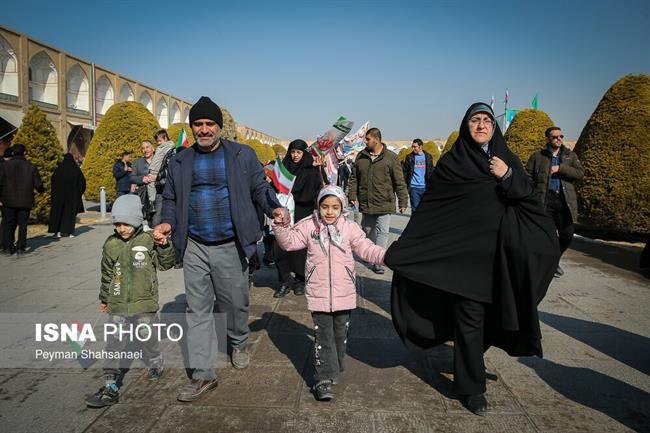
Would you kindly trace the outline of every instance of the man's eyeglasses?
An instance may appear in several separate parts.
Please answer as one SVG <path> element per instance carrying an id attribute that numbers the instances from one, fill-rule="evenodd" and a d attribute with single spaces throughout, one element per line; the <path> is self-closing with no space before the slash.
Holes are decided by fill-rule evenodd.
<path id="1" fill-rule="evenodd" d="M 494 121 L 489 118 L 483 118 L 473 117 L 469 119 L 469 123 L 473 126 L 477 126 L 481 124 L 488 126 L 492 126 L 494 125 Z"/>
<path id="2" fill-rule="evenodd" d="M 551 140 L 563 139 L 564 137 L 564 135 L 553 135 L 549 137 Z"/>

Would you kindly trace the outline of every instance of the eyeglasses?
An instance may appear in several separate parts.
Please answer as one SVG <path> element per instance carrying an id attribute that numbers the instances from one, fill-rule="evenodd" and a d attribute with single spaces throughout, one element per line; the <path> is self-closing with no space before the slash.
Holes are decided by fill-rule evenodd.
<path id="1" fill-rule="evenodd" d="M 564 137 L 564 135 L 553 135 L 548 137 L 552 140 L 563 139 Z"/>
<path id="2" fill-rule="evenodd" d="M 483 118 L 473 117 L 469 119 L 469 123 L 473 126 L 480 126 L 478 125 L 483 124 L 486 126 L 492 126 L 494 125 L 494 121 L 492 119 L 488 118 Z"/>

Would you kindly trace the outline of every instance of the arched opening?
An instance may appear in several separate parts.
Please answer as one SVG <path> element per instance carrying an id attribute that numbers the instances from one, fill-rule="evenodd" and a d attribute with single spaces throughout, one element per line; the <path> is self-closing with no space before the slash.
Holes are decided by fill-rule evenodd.
<path id="1" fill-rule="evenodd" d="M 96 113 L 103 116 L 114 103 L 114 94 L 113 87 L 110 82 L 106 75 L 102 75 L 96 84 Z"/>
<path id="2" fill-rule="evenodd" d="M 139 102 L 142 104 L 147 108 L 147 110 L 153 113 L 153 103 L 152 99 L 150 95 L 147 91 L 145 91 L 140 95 Z"/>
<path id="3" fill-rule="evenodd" d="M 162 128 L 168 128 L 168 108 L 167 104 L 163 98 L 160 98 L 157 105 L 156 112 L 156 117 L 159 123 Z"/>
<path id="4" fill-rule="evenodd" d="M 83 114 L 89 114 L 89 85 L 87 77 L 85 73 L 79 64 L 75 64 L 68 72 L 66 78 L 66 106 L 68 111 Z"/>
<path id="5" fill-rule="evenodd" d="M 129 101 L 133 101 L 135 100 L 134 93 L 129 83 L 123 83 L 120 90 L 119 97 L 119 102 Z"/>
<path id="6" fill-rule="evenodd" d="M 74 156 L 76 160 L 82 160 L 86 153 L 91 140 L 93 136 L 93 131 L 85 128 L 81 125 L 73 125 L 67 139 L 67 144 L 68 152 Z"/>
<path id="7" fill-rule="evenodd" d="M 0 35 L 0 99 L 8 100 L 16 102 L 18 101 L 19 92 L 18 77 L 18 64 L 16 56 L 12 46 Z"/>
<path id="8" fill-rule="evenodd" d="M 170 122 L 171 124 L 180 123 L 181 121 L 180 108 L 177 102 L 173 102 L 170 113 Z"/>
<path id="9" fill-rule="evenodd" d="M 187 108 L 185 108 L 183 112 L 183 123 L 189 123 L 189 109 Z"/>
<path id="10" fill-rule="evenodd" d="M 45 105 L 53 107 L 58 107 L 58 93 L 57 89 L 58 83 L 58 75 L 55 64 L 45 51 L 41 51 L 32 57 L 29 63 L 29 100 Z"/>

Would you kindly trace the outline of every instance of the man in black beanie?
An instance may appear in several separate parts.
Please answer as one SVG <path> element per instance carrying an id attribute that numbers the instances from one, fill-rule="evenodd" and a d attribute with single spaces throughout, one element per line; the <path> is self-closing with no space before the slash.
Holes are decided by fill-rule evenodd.
<path id="1" fill-rule="evenodd" d="M 187 301 L 189 308 L 187 315 L 189 363 L 193 371 L 191 382 L 180 390 L 177 399 L 184 402 L 197 400 L 206 392 L 218 386 L 214 366 L 216 360 L 211 349 L 217 341 L 211 341 L 214 330 L 213 304 L 217 313 L 225 313 L 227 317 L 227 336 L 232 349 L 231 362 L 236 369 L 246 368 L 250 362 L 246 346 L 249 334 L 248 319 L 249 300 L 248 259 L 256 253 L 256 243 L 262 236 L 255 206 L 259 205 L 269 217 L 288 215 L 277 200 L 274 192 L 267 182 L 261 165 L 250 147 L 221 138 L 223 115 L 218 105 L 204 95 L 190 110 L 189 120 L 196 143 L 168 162 L 167 181 L 163 192 L 162 223 L 155 228 L 154 237 L 161 244 L 167 236 L 171 235 L 179 257 L 183 259 L 184 277 Z"/>

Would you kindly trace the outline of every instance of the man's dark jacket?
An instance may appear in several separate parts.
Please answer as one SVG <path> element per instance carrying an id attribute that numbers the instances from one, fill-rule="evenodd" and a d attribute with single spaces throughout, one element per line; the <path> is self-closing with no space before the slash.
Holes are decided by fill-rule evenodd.
<path id="1" fill-rule="evenodd" d="M 406 208 L 408 203 L 408 194 L 398 156 L 383 145 L 381 153 L 373 160 L 367 148 L 359 152 L 352 170 L 348 188 L 348 197 L 350 201 L 358 201 L 360 211 L 367 214 L 380 215 L 395 213 L 395 196 L 397 195 L 399 208 Z"/>
<path id="2" fill-rule="evenodd" d="M 16 208 L 31 209 L 34 205 L 34 189 L 41 193 L 45 191 L 41 178 L 37 169 L 32 163 L 28 161 L 22 156 L 13 156 L 11 160 L 7 161 L 3 164 L 2 173 L 0 173 L 0 199 L 5 207 Z"/>
<path id="3" fill-rule="evenodd" d="M 415 153 L 411 151 L 406 157 L 402 166 L 404 174 L 404 178 L 408 189 L 412 188 L 411 187 L 411 180 L 414 172 L 415 164 Z M 431 154 L 423 150 L 425 157 L 425 185 L 428 183 L 435 168 L 433 164 L 433 160 Z"/>
<path id="4" fill-rule="evenodd" d="M 119 160 L 113 165 L 112 172 L 113 176 L 116 180 L 116 192 L 130 192 L 130 187 L 131 183 L 130 176 L 131 173 L 127 171 L 125 167 L 125 163 L 121 160 Z"/>
<path id="5" fill-rule="evenodd" d="M 232 141 L 221 139 L 221 146 L 223 146 L 232 222 L 234 226 L 237 240 L 247 256 L 252 257 L 256 251 L 256 243 L 262 236 L 253 200 L 261 207 L 270 218 L 274 209 L 282 207 L 270 185 L 266 182 L 264 173 L 255 153 L 250 147 Z M 162 223 L 170 224 L 173 231 L 172 240 L 182 258 L 187 244 L 190 197 L 194 158 L 199 146 L 195 144 L 170 160 L 168 166 L 167 181 L 163 192 Z"/>
<path id="6" fill-rule="evenodd" d="M 577 196 L 573 182 L 581 179 L 584 175 L 584 170 L 575 152 L 563 145 L 560 150 L 560 160 L 559 171 L 561 183 L 561 188 L 574 223 L 578 221 L 578 215 Z M 549 190 L 549 184 L 551 177 L 551 162 L 552 154 L 548 147 L 532 154 L 528 160 L 526 168 L 534 183 L 535 191 L 535 196 L 544 208 L 546 204 L 546 197 Z"/>

